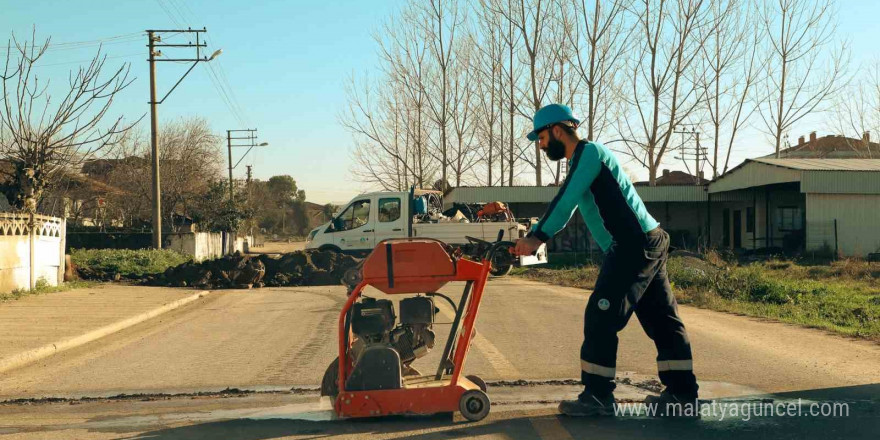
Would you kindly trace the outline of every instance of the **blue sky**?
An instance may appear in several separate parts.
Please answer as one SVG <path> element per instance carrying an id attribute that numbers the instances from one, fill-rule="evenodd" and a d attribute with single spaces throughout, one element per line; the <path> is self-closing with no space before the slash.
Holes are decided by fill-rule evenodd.
<path id="1" fill-rule="evenodd" d="M 254 176 L 261 179 L 280 174 L 291 174 L 313 202 L 344 202 L 361 190 L 358 183 L 349 178 L 351 137 L 336 120 L 346 103 L 344 87 L 348 77 L 376 70 L 376 47 L 370 35 L 383 21 L 404 4 L 404 0 L 281 1 L 121 0 L 42 0 L 36 1 L 0 0 L 0 35 L 4 42 L 13 30 L 17 36 L 29 36 L 34 24 L 39 39 L 51 36 L 54 43 L 81 42 L 126 35 L 105 46 L 109 66 L 131 61 L 131 73 L 138 79 L 121 95 L 112 112 L 136 118 L 148 111 L 148 65 L 146 61 L 146 37 L 136 35 L 146 29 L 176 29 L 178 23 L 195 28 L 207 27 L 208 54 L 219 47 L 224 50 L 213 66 L 227 81 L 241 110 L 241 122 L 228 108 L 203 65 L 198 66 L 159 108 L 160 122 L 183 116 L 204 116 L 218 134 L 228 129 L 258 128 L 260 140 L 271 145 L 250 153 L 234 172 L 236 177 L 244 177 L 245 165 L 254 165 Z M 877 41 L 876 19 L 880 16 L 880 0 L 839 0 L 840 36 L 850 40 L 855 63 L 880 57 Z M 46 54 L 41 73 L 58 82 L 65 80 L 67 72 L 94 54 L 96 45 L 77 48 L 61 47 Z M 161 96 L 189 66 L 180 64 L 158 63 L 158 88 Z M 793 132 L 823 131 L 816 119 L 800 124 Z M 754 153 L 770 153 L 760 137 L 755 137 Z M 166 50 L 165 55 L 191 56 L 190 49 Z M 234 149 L 234 162 L 238 161 L 245 149 Z M 185 42 L 184 36 L 176 36 L 167 42 Z"/>
<path id="2" fill-rule="evenodd" d="M 34 25 L 40 40 L 51 35 L 53 43 L 82 42 L 135 33 L 150 29 L 178 29 L 163 5 L 185 26 L 207 27 L 208 54 L 220 47 L 224 53 L 215 60 L 225 74 L 243 114 L 244 127 L 224 103 L 204 64 L 197 67 L 158 109 L 160 122 L 182 116 L 197 115 L 206 117 L 215 131 L 224 134 L 227 129 L 258 128 L 260 140 L 271 145 L 251 152 L 234 171 L 236 177 L 245 175 L 245 165 L 253 165 L 255 178 L 265 179 L 282 173 L 291 175 L 315 202 L 345 201 L 359 192 L 356 182 L 348 179 L 350 135 L 337 123 L 337 115 L 346 104 L 343 88 L 347 77 L 375 66 L 375 47 L 370 34 L 401 2 L 395 0 L 373 1 L 340 0 L 328 1 L 240 1 L 144 0 L 34 1 L 0 0 L 0 33 L 4 46 L 11 32 L 28 38 Z M 111 66 L 131 61 L 131 75 L 138 77 L 114 105 L 111 113 L 136 118 L 148 112 L 149 88 L 146 37 L 134 36 L 104 46 Z M 94 55 L 97 45 L 76 49 L 56 49 L 45 54 L 41 73 L 57 82 L 65 81 L 67 72 Z M 189 65 L 158 62 L 157 73 L 160 97 L 185 71 Z M 192 56 L 191 49 L 164 50 L 165 55 Z M 235 148 L 233 164 L 247 149 Z M 185 42 L 184 37 L 177 36 L 167 42 Z"/>

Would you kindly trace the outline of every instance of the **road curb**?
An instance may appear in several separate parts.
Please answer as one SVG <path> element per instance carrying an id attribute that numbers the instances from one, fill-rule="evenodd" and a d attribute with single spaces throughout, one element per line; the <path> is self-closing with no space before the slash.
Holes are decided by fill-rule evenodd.
<path id="1" fill-rule="evenodd" d="M 49 344 L 9 356 L 0 360 L 0 374 L 53 355 L 69 349 L 77 347 L 120 331 L 183 306 L 199 299 L 211 293 L 211 291 L 201 291 L 192 295 L 166 304 L 162 306 L 123 320 L 105 326 L 78 336 L 58 342 Z"/>

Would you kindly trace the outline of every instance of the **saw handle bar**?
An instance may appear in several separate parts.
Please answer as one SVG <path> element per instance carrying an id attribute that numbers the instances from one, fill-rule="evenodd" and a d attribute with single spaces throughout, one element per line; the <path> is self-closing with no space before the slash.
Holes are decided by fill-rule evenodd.
<path id="1" fill-rule="evenodd" d="M 496 252 L 502 249 L 506 249 L 509 254 L 511 248 L 515 247 L 515 243 L 510 241 L 501 241 L 500 239 L 503 235 L 503 231 L 499 231 L 499 240 L 495 242 L 490 242 L 470 236 L 466 236 L 466 239 L 470 242 L 475 245 L 473 252 L 470 253 L 469 256 L 485 260 L 492 261 L 495 257 Z"/>

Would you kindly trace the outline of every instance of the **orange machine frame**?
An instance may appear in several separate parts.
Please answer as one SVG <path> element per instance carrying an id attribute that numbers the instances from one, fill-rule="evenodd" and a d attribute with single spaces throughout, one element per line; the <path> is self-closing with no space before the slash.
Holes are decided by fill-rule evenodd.
<path id="1" fill-rule="evenodd" d="M 404 239 L 388 239 L 379 243 L 364 263 L 362 280 L 352 292 L 339 315 L 339 357 L 338 394 L 334 403 L 335 412 L 340 417 L 368 417 L 399 414 L 431 414 L 458 411 L 461 395 L 469 390 L 478 390 L 479 386 L 461 375 L 472 337 L 484 287 L 490 274 L 491 264 L 488 260 L 475 261 L 453 256 L 442 241 L 428 239 Z M 451 330 L 450 335 L 458 334 L 453 360 L 453 371 L 450 377 L 437 380 L 433 377 L 421 376 L 414 380 L 413 386 L 387 390 L 345 391 L 345 383 L 353 364 L 348 358 L 351 341 L 345 323 L 346 315 L 367 286 L 372 286 L 388 294 L 410 294 L 434 292 L 450 281 L 472 282 L 472 291 L 462 315 L 460 331 Z"/>

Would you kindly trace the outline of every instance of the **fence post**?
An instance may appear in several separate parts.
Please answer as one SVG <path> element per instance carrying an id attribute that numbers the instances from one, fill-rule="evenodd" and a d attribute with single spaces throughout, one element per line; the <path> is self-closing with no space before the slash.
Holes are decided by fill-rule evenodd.
<path id="1" fill-rule="evenodd" d="M 29 289 L 33 290 L 35 287 L 35 217 L 33 212 L 29 212 L 28 216 L 29 244 Z"/>
<path id="2" fill-rule="evenodd" d="M 60 286 L 64 281 L 64 276 L 66 268 L 66 254 L 65 250 L 66 248 L 66 218 L 62 218 L 61 221 L 59 231 L 60 245 L 60 249 L 59 251 L 60 255 L 57 284 Z"/>

